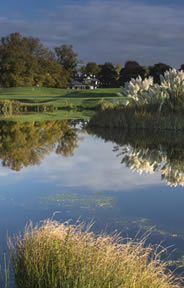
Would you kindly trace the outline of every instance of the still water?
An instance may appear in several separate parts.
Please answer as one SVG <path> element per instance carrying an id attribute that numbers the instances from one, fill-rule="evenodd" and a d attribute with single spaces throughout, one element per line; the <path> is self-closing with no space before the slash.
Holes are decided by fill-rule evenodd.
<path id="1" fill-rule="evenodd" d="M 72 224 L 78 221 L 93 222 L 93 231 L 111 233 L 116 230 L 121 233 L 123 237 L 141 237 L 149 230 L 148 242 L 155 243 L 160 243 L 164 246 L 169 247 L 169 259 L 182 261 L 184 253 L 184 148 L 184 135 L 176 133 L 153 133 L 142 131 L 136 131 L 98 130 L 86 128 L 84 121 L 65 121 L 30 122 L 26 123 L 0 121 L 0 157 L 1 161 L 0 172 L 0 251 L 7 251 L 7 233 L 11 236 L 24 230 L 25 225 L 31 220 L 36 223 L 48 218 L 63 221 L 70 220 Z"/>

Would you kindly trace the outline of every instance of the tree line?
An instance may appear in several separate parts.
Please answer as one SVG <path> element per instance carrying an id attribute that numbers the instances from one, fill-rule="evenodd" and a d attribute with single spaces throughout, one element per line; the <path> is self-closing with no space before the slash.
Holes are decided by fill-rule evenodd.
<path id="1" fill-rule="evenodd" d="M 99 87 L 104 88 L 114 88 L 122 86 L 128 81 L 140 75 L 143 79 L 152 75 L 155 83 L 159 83 L 161 74 L 173 67 L 163 63 L 159 63 L 152 66 L 142 66 L 135 61 L 127 61 L 123 68 L 121 64 L 115 64 L 108 62 L 100 65 L 95 62 L 88 62 L 85 66 L 74 51 L 72 45 L 60 45 L 52 50 L 45 47 L 40 41 L 40 39 L 31 37 L 23 37 L 20 33 L 16 32 L 17 33 L 12 33 L 5 37 L 2 37 L 0 41 L 0 86 L 5 87 L 16 87 L 35 86 L 42 87 L 65 88 L 67 87 L 71 79 L 75 79 L 82 80 L 84 77 L 91 76 L 95 77 L 99 82 Z M 184 70 L 184 63 L 180 69 Z"/>

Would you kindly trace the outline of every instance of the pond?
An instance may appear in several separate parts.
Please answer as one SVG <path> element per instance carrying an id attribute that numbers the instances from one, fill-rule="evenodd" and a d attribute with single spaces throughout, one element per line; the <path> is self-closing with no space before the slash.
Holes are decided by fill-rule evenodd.
<path id="1" fill-rule="evenodd" d="M 117 231 L 124 237 L 143 237 L 147 234 L 147 243 L 161 243 L 165 247 L 169 247 L 168 261 L 178 260 L 182 264 L 184 252 L 184 171 L 184 136 L 180 133 L 159 133 L 155 134 L 151 131 L 137 131 L 94 129 L 89 129 L 85 120 L 56 120 L 41 122 L 20 122 L 0 121 L 0 157 L 1 161 L 0 174 L 0 247 L 1 255 L 7 251 L 7 234 L 11 236 L 23 231 L 26 224 L 30 221 L 37 223 L 45 219 L 50 218 L 63 222 L 64 221 L 93 223 L 92 229 L 97 233 L 101 232 L 110 233 Z"/>

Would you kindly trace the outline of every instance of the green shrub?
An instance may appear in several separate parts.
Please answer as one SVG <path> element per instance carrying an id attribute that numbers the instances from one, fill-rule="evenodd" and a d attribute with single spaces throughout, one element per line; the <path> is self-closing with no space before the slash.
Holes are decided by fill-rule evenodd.
<path id="1" fill-rule="evenodd" d="M 109 108 L 113 108 L 114 106 L 114 104 L 110 102 L 105 100 L 104 101 L 103 97 L 97 106 L 97 110 L 102 111 L 103 111 Z"/>

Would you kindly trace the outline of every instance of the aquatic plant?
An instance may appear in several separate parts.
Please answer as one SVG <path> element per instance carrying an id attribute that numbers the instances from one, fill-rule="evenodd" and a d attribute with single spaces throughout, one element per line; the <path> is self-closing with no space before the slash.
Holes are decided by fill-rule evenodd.
<path id="1" fill-rule="evenodd" d="M 89 209 L 93 207 L 93 209 L 96 208 L 112 208 L 114 203 L 115 197 L 111 197 L 103 194 L 104 193 L 99 192 L 95 192 L 83 195 L 80 194 L 82 193 L 71 193 L 61 192 L 48 197 L 43 197 L 42 199 L 49 203 L 54 203 L 54 205 L 64 203 L 64 205 L 68 206 L 77 204 L 81 207 Z"/>
<path id="2" fill-rule="evenodd" d="M 15 244 L 9 243 L 10 254 L 13 265 L 14 274 L 17 287 L 22 288 L 51 288 L 56 287 L 77 288 L 81 287 L 98 288 L 106 287 L 133 288 L 156 288 L 175 288 L 180 287 L 179 283 L 170 271 L 166 270 L 166 263 L 160 261 L 161 252 L 159 252 L 159 248 L 154 249 L 152 246 L 145 247 L 145 239 L 138 241 L 128 240 L 124 241 L 116 235 L 113 236 L 101 235 L 96 236 L 83 225 L 76 225 L 72 226 L 66 223 L 59 224 L 59 222 L 47 221 L 40 227 L 33 227 L 31 223 L 26 229 L 23 237 L 17 237 Z"/>

